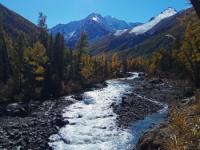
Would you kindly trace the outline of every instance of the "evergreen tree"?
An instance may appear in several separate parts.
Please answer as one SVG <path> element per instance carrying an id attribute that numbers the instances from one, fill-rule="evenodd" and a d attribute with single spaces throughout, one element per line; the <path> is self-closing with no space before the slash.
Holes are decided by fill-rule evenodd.
<path id="1" fill-rule="evenodd" d="M 22 89 L 22 82 L 24 74 L 23 75 L 24 67 L 24 61 L 23 56 L 24 50 L 27 45 L 27 42 L 24 34 L 22 32 L 17 39 L 17 41 L 15 45 L 15 51 L 14 49 L 15 54 L 13 59 L 12 60 L 14 64 L 13 63 L 13 67 L 14 69 L 12 70 L 16 70 L 14 72 L 14 76 L 16 76 L 15 81 L 16 83 L 17 81 L 17 88 L 16 86 L 17 92 L 18 93 L 20 93 Z"/>
<path id="2" fill-rule="evenodd" d="M 66 75 L 67 73 L 67 78 L 65 79 L 69 80 L 73 80 L 73 69 L 74 71 L 73 62 L 73 58 L 74 58 L 73 54 L 72 49 L 69 49 L 68 59 L 67 70 L 65 71 L 67 71 Z"/>
<path id="3" fill-rule="evenodd" d="M 48 60 L 46 67 L 44 78 L 44 86 L 42 94 L 44 98 L 45 97 L 48 98 L 53 96 L 54 91 L 54 87 L 53 74 L 54 74 L 53 69 L 54 65 L 53 67 L 53 58 L 54 44 L 54 40 L 52 35 L 51 35 L 49 40 L 47 52 Z"/>
<path id="4" fill-rule="evenodd" d="M 49 37 L 47 29 L 46 19 L 47 17 L 41 12 L 39 13 L 38 22 L 38 26 L 40 31 L 39 35 L 39 39 L 42 44 L 43 44 L 46 49 L 48 49 L 48 39 Z"/>
<path id="5" fill-rule="evenodd" d="M 77 71 L 76 80 L 82 82 L 81 70 L 82 66 L 82 58 L 84 54 L 88 54 L 88 50 L 87 47 L 88 45 L 87 36 L 83 31 L 80 36 L 80 38 L 78 42 L 76 48 L 77 46 L 78 53 L 76 65 Z"/>
<path id="6" fill-rule="evenodd" d="M 10 64 L 8 56 L 8 50 L 6 44 L 5 34 L 3 28 L 3 17 L 1 12 L 0 17 L 0 82 L 3 82 L 5 85 L 8 80 L 10 76 Z"/>
<path id="7" fill-rule="evenodd" d="M 53 59 L 52 61 L 53 73 L 53 77 L 55 89 L 55 93 L 54 93 L 55 95 L 59 94 L 62 90 L 64 85 L 63 83 L 64 77 L 64 67 L 65 69 L 64 62 L 64 57 L 65 51 L 64 53 L 65 49 L 64 40 L 63 36 L 59 33 L 58 33 L 55 38 L 55 40 L 52 59 Z"/>

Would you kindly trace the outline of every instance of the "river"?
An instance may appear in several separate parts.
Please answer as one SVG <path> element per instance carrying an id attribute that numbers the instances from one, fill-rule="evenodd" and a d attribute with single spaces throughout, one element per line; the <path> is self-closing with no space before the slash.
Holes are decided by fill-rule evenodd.
<path id="1" fill-rule="evenodd" d="M 69 124 L 59 130 L 59 133 L 51 136 L 49 145 L 55 150 L 132 150 L 137 142 L 140 136 L 147 130 L 153 126 L 164 122 L 167 115 L 168 107 L 167 105 L 158 102 L 151 99 L 147 99 L 158 105 L 163 106 L 161 110 L 149 116 L 142 120 L 135 122 L 127 129 L 120 128 L 116 125 L 116 121 L 117 115 L 113 112 L 112 103 L 120 103 L 123 96 L 128 94 L 132 92 L 132 85 L 127 82 L 122 82 L 125 80 L 132 80 L 139 77 L 137 73 L 132 73 L 132 76 L 127 78 L 119 79 L 107 80 L 107 86 L 104 88 L 86 92 L 82 93 L 83 100 L 75 103 L 66 108 L 63 112 L 63 117 L 70 122 Z M 64 98 L 69 101 L 74 96 L 69 96 Z"/>

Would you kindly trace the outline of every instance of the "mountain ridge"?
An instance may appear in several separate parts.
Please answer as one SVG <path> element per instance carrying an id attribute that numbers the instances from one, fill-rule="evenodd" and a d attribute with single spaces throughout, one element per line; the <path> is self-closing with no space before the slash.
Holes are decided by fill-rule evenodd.
<path id="1" fill-rule="evenodd" d="M 56 26 L 50 29 L 51 34 L 54 35 L 59 32 L 64 35 L 64 37 L 66 42 L 69 47 L 75 47 L 75 45 L 79 38 L 80 34 L 80 33 L 84 31 L 88 35 L 88 39 L 90 43 L 94 42 L 99 38 L 114 32 L 115 31 L 121 29 L 126 29 L 130 28 L 134 26 L 140 25 L 140 23 L 127 23 L 126 21 L 118 19 L 114 17 L 108 16 L 103 16 L 97 13 L 92 13 L 85 17 L 85 18 L 78 21 L 73 21 L 66 24 L 59 24 Z M 90 30 L 93 29 L 93 31 Z M 95 31 L 96 33 L 93 32 Z"/>
<path id="2" fill-rule="evenodd" d="M 28 37 L 29 37 L 30 40 L 32 36 L 35 37 L 38 35 L 39 31 L 38 27 L 33 23 L 22 16 L 0 4 L 0 10 L 3 16 L 3 26 L 5 31 L 10 38 L 15 38 L 15 39 L 22 33 L 23 33 Z"/>
<path id="3" fill-rule="evenodd" d="M 108 35 L 103 37 L 96 42 L 91 45 L 90 48 L 92 54 L 95 55 L 99 54 L 103 52 L 122 51 L 122 50 L 134 48 L 136 46 L 154 35 L 164 31 L 172 27 L 177 24 L 177 19 L 180 15 L 180 14 L 185 12 L 178 12 L 174 9 L 170 7 L 169 7 L 151 19 L 147 22 L 143 24 L 128 30 L 117 31 L 113 34 Z M 137 31 L 136 33 L 134 32 Z"/>

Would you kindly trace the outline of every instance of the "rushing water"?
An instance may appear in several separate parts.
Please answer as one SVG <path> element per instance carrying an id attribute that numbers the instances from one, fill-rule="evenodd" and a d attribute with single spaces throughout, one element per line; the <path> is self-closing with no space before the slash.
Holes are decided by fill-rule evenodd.
<path id="1" fill-rule="evenodd" d="M 166 116 L 167 112 L 167 106 L 149 99 L 151 101 L 159 105 L 163 105 L 163 109 L 156 113 L 152 115 L 147 117 L 143 120 L 137 122 L 133 124 L 132 128 L 128 129 L 122 129 L 117 127 L 116 122 L 117 115 L 113 111 L 111 105 L 113 102 L 118 103 L 121 101 L 121 97 L 125 94 L 131 93 L 133 87 L 126 82 L 123 82 L 124 79 L 119 79 L 117 80 L 111 80 L 107 81 L 108 86 L 102 89 L 86 92 L 83 93 L 83 100 L 79 102 L 75 103 L 68 107 L 64 110 L 63 117 L 71 123 L 64 127 L 59 130 L 59 133 L 51 136 L 49 145 L 56 150 L 126 150 L 133 149 L 133 145 L 137 142 L 142 133 L 151 127 L 155 124 L 158 124 L 163 121 Z M 131 80 L 138 77 L 138 73 L 133 73 L 131 77 L 125 79 Z M 65 100 L 72 99 L 72 95 L 68 97 L 67 96 Z"/>

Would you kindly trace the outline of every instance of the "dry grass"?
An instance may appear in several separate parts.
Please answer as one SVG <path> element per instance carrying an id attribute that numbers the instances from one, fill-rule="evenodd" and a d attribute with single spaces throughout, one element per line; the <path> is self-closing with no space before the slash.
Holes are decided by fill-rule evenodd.
<path id="1" fill-rule="evenodd" d="M 186 112 L 189 110 L 193 110 L 191 109 L 181 110 L 174 107 L 173 106 L 170 116 L 170 127 L 173 132 L 171 133 L 174 133 L 170 135 L 170 137 L 166 143 L 165 148 L 167 150 L 200 150 L 200 115 L 190 116 L 190 112 Z M 198 101 L 197 102 L 194 106 L 200 110 L 200 105 Z M 190 107 L 194 107 L 192 106 L 187 106 Z M 199 94 L 196 98 L 198 98 Z"/>

